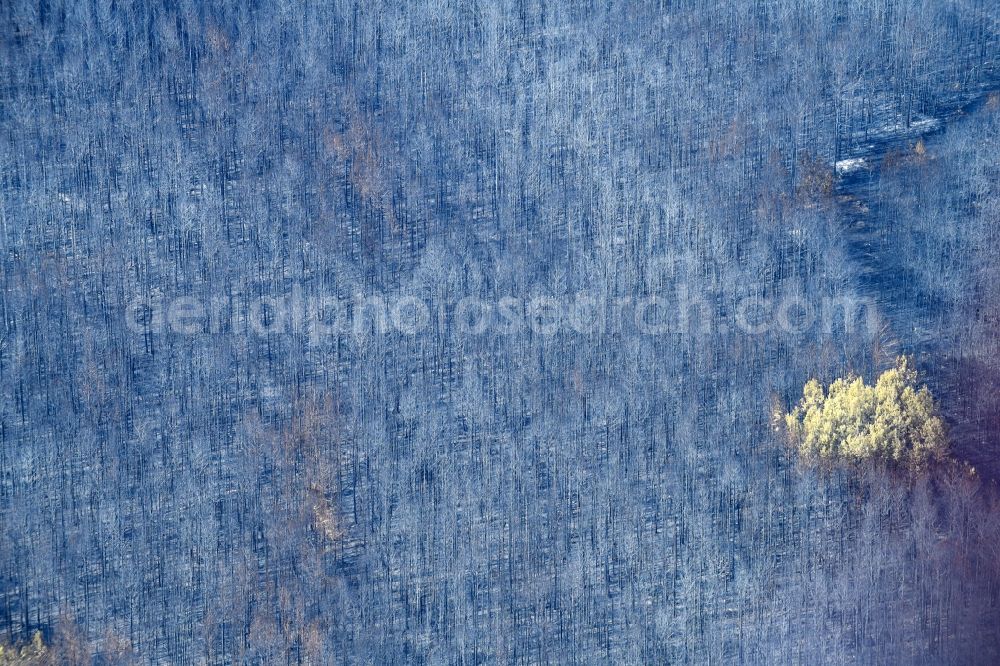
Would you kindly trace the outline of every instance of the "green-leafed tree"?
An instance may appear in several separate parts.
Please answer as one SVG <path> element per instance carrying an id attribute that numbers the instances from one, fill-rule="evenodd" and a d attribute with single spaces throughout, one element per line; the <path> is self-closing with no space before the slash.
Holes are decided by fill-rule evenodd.
<path id="1" fill-rule="evenodd" d="M 837 379 L 825 389 L 818 380 L 813 379 L 805 384 L 802 398 L 792 410 L 780 415 L 779 423 L 803 457 L 810 460 L 853 461 L 879 460 L 915 470 L 923 469 L 931 462 L 946 457 L 948 447 L 943 423 L 929 389 L 917 385 L 917 374 L 906 358 L 900 358 L 895 367 L 881 374 L 873 385 L 866 384 L 862 378 L 853 376 Z"/>
<path id="2" fill-rule="evenodd" d="M 0 666 L 39 666 L 50 663 L 49 651 L 44 643 L 40 632 L 35 632 L 31 641 L 22 645 L 16 645 L 0 643 Z"/>

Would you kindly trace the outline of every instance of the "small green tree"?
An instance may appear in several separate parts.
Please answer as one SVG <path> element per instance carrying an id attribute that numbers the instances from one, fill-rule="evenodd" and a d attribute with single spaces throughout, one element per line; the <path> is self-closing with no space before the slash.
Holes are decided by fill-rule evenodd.
<path id="1" fill-rule="evenodd" d="M 39 666 L 49 662 L 48 650 L 43 642 L 41 633 L 36 631 L 31 642 L 23 645 L 13 645 L 0 643 L 0 666 Z"/>
<path id="2" fill-rule="evenodd" d="M 777 415 L 790 440 L 804 458 L 834 461 L 853 461 L 877 460 L 900 465 L 912 470 L 922 469 L 932 461 L 942 459 L 947 455 L 947 442 L 943 423 L 931 394 L 925 386 L 917 387 L 917 372 L 911 368 L 906 358 L 899 358 L 895 367 L 883 373 L 872 386 L 859 377 L 852 376 L 835 380 L 825 391 L 819 380 L 812 379 L 804 386 L 802 399 L 790 412 Z"/>

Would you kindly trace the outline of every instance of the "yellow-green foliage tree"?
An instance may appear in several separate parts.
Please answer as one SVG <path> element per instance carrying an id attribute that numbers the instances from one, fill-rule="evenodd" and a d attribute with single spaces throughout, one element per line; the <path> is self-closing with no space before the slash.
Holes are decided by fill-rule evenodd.
<path id="1" fill-rule="evenodd" d="M 0 643 L 0 666 L 38 666 L 49 663 L 49 652 L 42 640 L 41 633 L 36 631 L 31 642 L 20 646 Z"/>
<path id="2" fill-rule="evenodd" d="M 812 379 L 805 385 L 801 401 L 789 412 L 779 416 L 790 439 L 804 458 L 834 461 L 854 461 L 879 460 L 918 470 L 947 455 L 947 444 L 944 427 L 933 398 L 926 386 L 918 387 L 916 373 L 905 358 L 900 358 L 895 367 L 883 373 L 872 386 L 853 376 L 836 380 L 825 390 L 819 381 Z"/>

